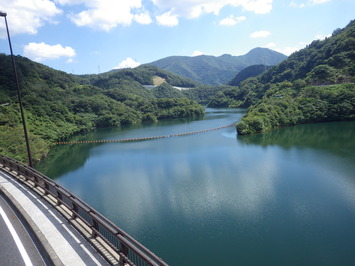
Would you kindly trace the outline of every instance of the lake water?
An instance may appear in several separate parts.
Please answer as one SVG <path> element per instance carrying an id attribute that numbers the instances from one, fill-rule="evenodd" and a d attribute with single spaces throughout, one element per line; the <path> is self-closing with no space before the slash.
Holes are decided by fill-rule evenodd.
<path id="1" fill-rule="evenodd" d="M 255 136 L 237 136 L 233 127 L 192 135 L 137 142 L 96 144 L 78 144 L 58 146 L 37 168 L 88 203 L 142 243 L 171 265 L 355 265 L 355 122 L 335 122 L 294 126 Z M 237 122 L 243 114 L 244 110 L 232 109 L 207 109 L 205 120 L 165 121 L 158 124 L 117 129 L 101 129 L 85 135 L 75 136 L 74 140 L 119 139 L 168 135 L 219 127 Z"/>

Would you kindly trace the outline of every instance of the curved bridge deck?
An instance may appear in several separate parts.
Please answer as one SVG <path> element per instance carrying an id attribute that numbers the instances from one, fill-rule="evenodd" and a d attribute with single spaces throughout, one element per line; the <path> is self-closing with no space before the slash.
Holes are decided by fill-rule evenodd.
<path id="1" fill-rule="evenodd" d="M 24 186 L 14 181 L 10 174 L 0 169 L 0 190 L 3 197 L 12 203 L 22 217 L 28 224 L 35 235 L 36 239 L 32 240 L 44 248 L 42 251 L 40 247 L 41 255 L 45 257 L 43 260 L 43 265 L 47 264 L 60 265 L 109 265 L 87 241 L 84 237 L 79 234 L 58 212 L 54 207 Z M 26 265 L 31 265 L 38 265 L 36 261 L 31 261 L 31 264 L 27 261 Z M 8 243 L 2 240 L 0 246 L 1 249 L 3 245 L 8 245 Z M 18 253 L 16 248 L 11 250 L 14 256 Z"/>
<path id="2" fill-rule="evenodd" d="M 165 262 L 121 229 L 84 202 L 52 180 L 34 169 L 0 154 L 0 193 L 17 211 L 27 224 L 40 248 L 50 265 L 138 265 L 167 266 Z"/>

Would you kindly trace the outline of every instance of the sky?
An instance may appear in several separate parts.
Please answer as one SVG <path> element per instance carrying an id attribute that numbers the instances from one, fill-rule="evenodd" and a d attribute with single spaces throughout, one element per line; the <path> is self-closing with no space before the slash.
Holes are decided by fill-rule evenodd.
<path id="1" fill-rule="evenodd" d="M 329 37 L 335 29 L 344 27 L 355 18 L 355 0 L 0 0 L 0 11 L 7 13 L 7 20 L 14 54 L 24 56 L 55 69 L 74 74 L 96 74 L 116 69 L 136 66 L 170 56 L 196 56 L 204 54 L 218 56 L 225 54 L 242 55 L 256 47 L 265 47 L 289 55 L 293 52 L 303 48 L 314 40 Z M 5 19 L 0 17 L 0 53 L 10 54 L 5 25 Z"/>

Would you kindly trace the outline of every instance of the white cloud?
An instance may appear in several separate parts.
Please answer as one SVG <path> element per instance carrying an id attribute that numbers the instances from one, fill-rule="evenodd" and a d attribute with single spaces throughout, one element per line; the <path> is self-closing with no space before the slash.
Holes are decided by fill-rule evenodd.
<path id="1" fill-rule="evenodd" d="M 11 35 L 24 34 L 36 34 L 39 28 L 48 22 L 54 22 L 54 18 L 63 12 L 57 7 L 56 7 L 55 3 L 49 0 L 16 0 L 18 1 L 10 0 L 1 0 L 0 10 L 7 13 L 7 18 L 10 31 Z M 5 38 L 5 27 L 4 23 L 0 23 L 0 37 Z"/>
<path id="2" fill-rule="evenodd" d="M 197 0 L 193 1 L 189 0 L 151 0 L 153 3 L 160 11 L 165 12 L 169 11 L 178 16 L 178 17 L 191 18 L 196 18 L 204 14 L 208 14 L 212 13 L 217 15 L 222 8 L 229 6 L 238 7 L 242 7 L 244 10 L 256 13 L 257 14 L 262 14 L 269 13 L 272 9 L 272 0 Z"/>
<path id="3" fill-rule="evenodd" d="M 310 4 L 316 5 L 317 4 L 322 4 L 330 1 L 332 0 L 309 0 Z"/>
<path id="4" fill-rule="evenodd" d="M 193 50 L 192 56 L 199 56 L 205 54 L 203 52 L 196 50 L 194 52 Z"/>
<path id="5" fill-rule="evenodd" d="M 142 64 L 129 57 L 124 60 L 116 67 L 114 69 L 131 68 L 137 67 Z"/>
<path id="6" fill-rule="evenodd" d="M 266 14 L 272 11 L 272 0 L 258 0 L 252 1 L 254 0 L 250 0 L 248 1 L 233 1 L 236 2 L 241 2 L 241 5 L 248 11 L 255 12 L 253 13 L 260 14 Z"/>
<path id="7" fill-rule="evenodd" d="M 219 24 L 225 26 L 231 26 L 236 25 L 236 24 L 245 20 L 246 20 L 246 17 L 245 16 L 235 17 L 232 15 L 231 15 L 226 18 L 222 19 Z"/>
<path id="8" fill-rule="evenodd" d="M 67 5 L 76 6 L 73 13 L 67 14 L 71 21 L 78 26 L 84 26 L 105 31 L 109 31 L 119 25 L 130 25 L 134 21 L 141 24 L 151 24 L 154 15 L 158 24 L 171 27 L 179 24 L 179 18 L 196 18 L 205 14 L 213 14 L 218 15 L 221 9 L 229 6 L 236 7 L 240 7 L 245 11 L 249 11 L 258 14 L 262 14 L 269 13 L 272 9 L 272 0 L 152 0 L 148 1 L 142 0 L 131 0 L 127 1 L 123 0 L 1 0 L 1 10 L 8 13 L 8 20 L 12 35 L 27 33 L 32 34 L 36 34 L 39 28 L 46 23 L 55 23 L 55 17 L 64 12 L 58 7 Z M 229 23 L 237 23 L 236 18 L 232 17 L 220 23 L 226 25 Z M 4 30 L 4 25 L 0 23 L 0 37 L 5 38 Z M 328 0 L 311 0 L 316 3 Z M 148 7 L 151 12 L 156 12 L 150 14 L 146 11 Z"/>
<path id="9" fill-rule="evenodd" d="M 62 13 L 58 6 L 73 5 L 77 6 L 79 11 L 68 15 L 72 22 L 78 26 L 85 26 L 106 31 L 110 31 L 113 28 L 119 25 L 129 25 L 134 21 L 141 24 L 148 24 L 152 23 L 151 15 L 145 9 L 142 3 L 143 0 L 131 0 L 127 1 L 119 0 L 15 0 L 2 0 L 1 9 L 7 12 L 12 34 L 30 33 L 35 34 L 41 26 L 48 22 L 52 22 L 56 16 Z M 272 8 L 272 0 L 201 0 L 197 1 L 185 0 L 151 0 L 157 13 L 155 15 L 158 24 L 171 27 L 178 25 L 178 18 L 196 18 L 204 14 L 208 14 L 212 13 L 217 15 L 221 9 L 228 6 L 241 7 L 245 10 L 260 14 L 269 13 Z M 237 18 L 231 17 L 223 21 L 222 25 L 239 22 Z M 324 0 L 312 0 L 315 1 L 326 1 Z M 6 36 L 2 33 L 1 38 Z M 1 28 L 5 27 L 1 24 Z"/>
<path id="10" fill-rule="evenodd" d="M 271 33 L 271 32 L 264 30 L 262 31 L 252 32 L 254 33 L 250 34 L 251 39 L 252 38 L 264 38 L 268 37 Z"/>
<path id="11" fill-rule="evenodd" d="M 152 20 L 148 12 L 144 12 L 144 13 L 134 15 L 134 20 L 139 23 L 142 24 L 148 24 L 152 23 Z"/>
<path id="12" fill-rule="evenodd" d="M 157 22 L 159 25 L 172 27 L 178 25 L 179 21 L 178 20 L 177 15 L 172 15 L 170 11 L 167 12 L 159 16 L 156 16 Z"/>
<path id="13" fill-rule="evenodd" d="M 297 51 L 301 49 L 298 47 L 293 47 L 289 46 L 291 47 L 286 47 L 279 49 L 274 49 L 277 51 L 283 54 L 288 56 L 292 54 L 292 53 Z"/>
<path id="14" fill-rule="evenodd" d="M 290 2 L 290 6 L 293 7 L 299 8 L 303 8 L 307 6 L 317 5 L 319 4 L 323 4 L 327 2 L 329 2 L 332 0 L 309 0 L 305 2 L 304 1 L 300 2 L 294 1 Z"/>
<path id="15" fill-rule="evenodd" d="M 24 47 L 24 56 L 25 56 L 33 60 L 38 62 L 43 61 L 49 59 L 57 59 L 61 57 L 69 57 L 69 63 L 72 62 L 71 58 L 75 56 L 76 54 L 74 49 L 68 46 L 64 47 L 63 46 L 59 44 L 55 45 L 49 45 L 42 42 L 40 43 L 36 43 L 32 42 L 30 43 Z"/>
<path id="16" fill-rule="evenodd" d="M 303 3 L 297 3 L 292 1 L 290 4 L 291 7 L 302 8 L 304 8 L 306 5 Z"/>
<path id="17" fill-rule="evenodd" d="M 65 5 L 76 5 L 81 4 L 86 8 L 78 13 L 69 15 L 70 19 L 78 26 L 87 26 L 92 28 L 106 31 L 110 30 L 118 25 L 130 25 L 135 17 L 133 10 L 141 8 L 142 6 L 141 0 L 117 1 L 119 0 L 57 0 L 60 4 Z M 142 21 L 142 16 L 141 18 L 139 13 L 138 20 L 136 17 L 136 21 Z"/>

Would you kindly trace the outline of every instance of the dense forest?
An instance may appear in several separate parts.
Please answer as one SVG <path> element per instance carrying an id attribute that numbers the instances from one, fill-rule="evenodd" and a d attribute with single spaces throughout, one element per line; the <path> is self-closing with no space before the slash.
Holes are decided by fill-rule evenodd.
<path id="1" fill-rule="evenodd" d="M 333 32 L 332 36 L 323 40 L 316 40 L 305 48 L 291 55 L 284 61 L 258 76 L 242 81 L 238 87 L 231 87 L 217 93 L 210 102 L 208 106 L 213 107 L 248 107 L 248 111 L 237 127 L 238 134 L 251 134 L 263 132 L 279 127 L 311 122 L 350 120 L 355 119 L 355 60 L 355 21 L 351 21 L 345 29 L 338 29 Z"/>
<path id="2" fill-rule="evenodd" d="M 99 75 L 71 75 L 34 62 L 26 58 L 18 56 L 16 62 L 29 134 L 32 156 L 34 160 L 38 160 L 47 154 L 52 144 L 56 141 L 63 140 L 81 131 L 87 131 L 97 127 L 115 127 L 146 122 L 155 122 L 162 119 L 203 116 L 204 110 L 202 106 L 187 98 L 183 94 L 175 95 L 160 93 L 158 88 L 152 91 L 145 89 L 142 84 L 153 85 L 155 76 L 164 81 L 160 90 L 166 87 L 176 90 L 171 86 L 192 87 L 198 86 L 196 82 L 147 65 L 136 68 L 110 72 Z M 22 161 L 26 161 L 26 153 L 18 103 L 16 85 L 10 57 L 1 53 L 0 63 L 0 153 Z"/>

